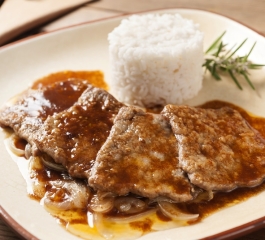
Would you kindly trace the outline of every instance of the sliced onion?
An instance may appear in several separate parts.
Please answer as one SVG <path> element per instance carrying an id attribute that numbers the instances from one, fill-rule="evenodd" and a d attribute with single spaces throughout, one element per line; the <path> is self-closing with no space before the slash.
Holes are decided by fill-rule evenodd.
<path id="1" fill-rule="evenodd" d="M 34 177 L 35 173 L 34 171 L 41 170 L 43 169 L 43 167 L 41 159 L 39 157 L 35 157 L 31 156 L 29 160 L 30 160 L 29 169 L 30 174 L 33 174 L 32 178 Z"/>
<path id="2" fill-rule="evenodd" d="M 110 197 L 114 197 L 117 196 L 117 195 L 111 192 L 109 192 L 98 190 L 97 193 L 98 198 L 101 199 Z"/>
<path id="3" fill-rule="evenodd" d="M 212 198 L 213 200 L 214 195 L 213 191 L 203 191 L 199 193 L 198 196 L 191 202 L 197 202 L 195 203 L 199 202 L 203 202 L 210 201 Z"/>
<path id="4" fill-rule="evenodd" d="M 152 209 L 142 212 L 138 214 L 133 215 L 124 217 L 125 216 L 114 216 L 116 217 L 110 216 L 106 216 L 106 219 L 111 222 L 120 223 L 129 223 L 137 221 L 142 220 L 147 217 L 153 214 L 157 211 L 157 208 L 152 208 Z"/>
<path id="5" fill-rule="evenodd" d="M 160 202 L 164 201 L 172 203 L 176 203 L 177 202 L 167 197 L 161 196 L 158 197 L 150 200 L 149 204 L 153 203 Z"/>
<path id="6" fill-rule="evenodd" d="M 65 172 L 66 170 L 66 168 L 61 164 L 56 163 L 51 157 L 46 154 L 44 154 L 40 156 L 41 159 L 44 165 L 49 168 L 53 170 L 55 170 L 61 172 Z"/>
<path id="7" fill-rule="evenodd" d="M 12 152 L 13 153 L 18 156 L 24 156 L 25 152 L 24 150 L 20 149 L 15 146 L 15 141 L 20 138 L 14 134 L 12 134 L 7 140 L 7 144 L 9 148 Z"/>
<path id="8" fill-rule="evenodd" d="M 113 233 L 110 228 L 106 226 L 104 220 L 104 215 L 103 217 L 102 213 L 94 213 L 94 228 L 95 226 L 100 235 L 104 237 L 106 239 L 112 239 L 114 237 Z"/>
<path id="9" fill-rule="evenodd" d="M 50 188 L 45 194 L 41 202 L 46 206 L 52 208 L 63 210 L 79 209 L 86 208 L 87 203 L 90 193 L 90 191 L 85 184 L 78 182 L 74 181 L 54 180 L 56 181 L 51 181 L 49 182 L 50 186 Z"/>
<path id="10" fill-rule="evenodd" d="M 79 237 L 79 239 L 89 240 L 93 239 L 94 240 L 107 240 L 104 237 L 100 236 L 96 229 L 94 228 L 90 228 L 87 230 L 83 230 L 78 223 L 72 223 L 70 222 L 66 224 L 66 227 L 67 231 L 68 231 L 74 235 Z"/>
<path id="11" fill-rule="evenodd" d="M 45 183 L 43 182 L 41 182 L 36 179 L 33 182 L 33 178 L 32 181 L 31 185 L 28 185 L 28 192 L 33 195 L 39 199 L 42 199 L 44 196 L 46 191 L 45 187 Z"/>
<path id="12" fill-rule="evenodd" d="M 28 143 L 25 148 L 25 155 L 26 159 L 29 159 L 32 155 L 32 149 L 31 144 Z"/>
<path id="13" fill-rule="evenodd" d="M 195 214 L 185 213 L 180 210 L 177 206 L 176 204 L 168 202 L 162 201 L 160 202 L 158 202 L 158 204 L 162 212 L 165 216 L 169 217 L 174 220 L 179 220 L 183 221 L 196 220 L 199 216 L 199 214 Z"/>
<path id="14" fill-rule="evenodd" d="M 96 228 L 84 228 L 80 227 L 80 224 L 76 223 L 72 223 L 70 222 L 66 224 L 66 230 L 78 237 L 77 239 L 89 240 L 93 239 L 94 240 L 107 240 L 104 237 L 100 236 Z"/>
<path id="15" fill-rule="evenodd" d="M 96 194 L 95 194 L 90 201 L 89 205 L 88 205 L 91 210 L 97 213 L 106 213 L 110 211 L 114 206 L 114 197 L 101 197 L 101 198 Z"/>
<path id="16" fill-rule="evenodd" d="M 173 221 L 175 220 L 169 221 L 164 221 L 160 219 L 157 217 L 154 221 L 152 226 L 152 230 L 157 231 L 167 230 L 170 229 L 179 227 L 184 226 L 187 224 L 186 221 Z"/>
<path id="17" fill-rule="evenodd" d="M 147 208 L 146 203 L 140 199 L 133 197 L 117 197 L 114 202 L 114 205 L 118 211 L 124 213 L 129 214 L 133 214 L 141 212 Z"/>
<path id="18" fill-rule="evenodd" d="M 45 195 L 46 189 L 46 183 L 37 178 L 36 173 L 36 171 L 41 170 L 42 168 L 41 162 L 39 158 L 37 157 L 30 157 L 28 164 L 28 170 L 27 168 L 29 175 L 26 177 L 30 180 L 27 181 L 28 185 L 27 187 L 29 193 L 40 199 Z"/>
<path id="19" fill-rule="evenodd" d="M 78 225 L 75 231 L 74 226 L 75 225 L 71 223 L 67 225 L 67 229 L 74 230 L 77 234 L 79 236 L 83 239 L 104 240 L 108 239 L 123 240 L 134 240 L 139 238 L 142 236 L 143 232 L 136 228 L 132 228 L 129 223 L 124 223 L 126 224 L 121 223 L 117 223 L 109 221 L 108 220 L 104 214 L 98 213 L 92 213 L 88 211 L 87 215 L 88 219 L 88 221 L 89 231 L 78 232 Z"/>

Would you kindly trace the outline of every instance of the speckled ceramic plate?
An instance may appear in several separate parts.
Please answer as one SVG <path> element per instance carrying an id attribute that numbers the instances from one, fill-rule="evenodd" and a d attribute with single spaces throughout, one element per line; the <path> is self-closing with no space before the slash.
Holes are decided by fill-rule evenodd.
<path id="1" fill-rule="evenodd" d="M 123 17 L 119 17 L 100 21 L 88 23 L 42 35 L 4 47 L 0 49 L 0 103 L 4 103 L 9 98 L 23 90 L 35 80 L 50 73 L 65 70 L 100 70 L 104 71 L 106 82 L 110 77 L 109 68 L 107 34 L 118 24 Z M 79 238 L 69 233 L 56 223 L 55 219 L 46 212 L 38 202 L 32 200 L 27 196 L 26 183 L 21 175 L 15 162 L 10 158 L 3 144 L 4 135 L 1 131 L 0 138 L 0 212 L 8 223 L 24 237 L 34 239 L 65 239 L 70 240 Z M 262 225 L 265 220 L 265 191 L 237 205 L 223 209 L 206 218 L 202 222 L 189 226 L 147 234 L 140 239 L 144 240 L 176 239 L 181 240 L 220 237 L 225 238 L 241 234 Z M 264 63 L 265 49 L 265 41 L 264 37 L 243 25 L 219 15 L 198 10 L 180 9 L 167 9 L 155 11 L 159 13 L 179 13 L 183 16 L 190 19 L 199 24 L 201 29 L 205 34 L 205 47 L 209 45 L 213 40 L 226 30 L 224 41 L 230 44 L 238 43 L 248 37 L 248 41 L 240 51 L 244 55 L 256 40 L 257 44 L 250 58 L 258 63 Z M 192 104 L 200 104 L 208 100 L 217 99 L 228 101 L 234 103 L 255 114 L 265 117 L 265 69 L 253 72 L 251 77 L 258 90 L 258 94 L 249 88 L 247 84 L 243 83 L 244 91 L 238 90 L 234 83 L 225 78 L 219 82 L 213 81 L 209 76 L 205 76 L 203 87 L 198 96 L 187 103 Z"/>

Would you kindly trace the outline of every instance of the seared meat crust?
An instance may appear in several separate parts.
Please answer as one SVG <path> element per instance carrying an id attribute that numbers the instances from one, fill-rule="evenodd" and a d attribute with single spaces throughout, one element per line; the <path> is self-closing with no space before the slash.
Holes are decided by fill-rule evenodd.
<path id="1" fill-rule="evenodd" d="M 48 116 L 66 109 L 73 105 L 78 99 L 84 90 L 89 86 L 88 82 L 74 79 L 70 79 L 66 81 L 51 83 L 39 89 L 34 89 L 30 88 L 22 93 L 9 100 L 0 110 L 0 123 L 2 127 L 11 127 L 17 135 L 26 140 L 31 144 L 34 145 L 38 130 Z"/>
<path id="2" fill-rule="evenodd" d="M 119 112 L 114 122 L 110 135 L 98 153 L 95 163 L 91 170 L 91 175 L 89 179 L 89 184 L 96 189 L 113 192 L 119 195 L 125 195 L 130 192 L 151 198 L 166 197 L 178 202 L 188 201 L 194 198 L 192 194 L 193 188 L 184 173 L 180 168 L 178 161 L 178 146 L 175 138 L 168 123 L 161 115 L 148 113 L 136 107 L 123 107 Z"/>
<path id="3" fill-rule="evenodd" d="M 260 184 L 265 177 L 265 141 L 260 134 L 249 125 L 237 111 L 227 107 L 218 109 L 205 109 L 182 106 L 167 105 L 161 113 L 169 120 L 179 145 L 179 162 L 182 169 L 187 173 L 191 183 L 206 190 L 225 191 L 230 191 L 237 187 L 251 187 Z"/>
<path id="4" fill-rule="evenodd" d="M 104 90 L 90 86 L 83 93 L 75 104 L 68 109 L 55 114 L 53 116 L 49 116 L 40 129 L 38 138 L 36 142 L 38 148 L 49 155 L 58 163 L 64 165 L 72 177 L 82 177 L 86 178 L 99 150 L 109 135 L 110 130 L 113 124 L 113 121 L 119 110 L 123 105 L 114 98 L 114 97 Z"/>
<path id="5" fill-rule="evenodd" d="M 230 191 L 238 187 L 252 187 L 260 184 L 265 178 L 265 140 L 256 130 L 251 127 L 238 111 L 228 107 L 217 109 L 206 109 L 183 106 L 167 105 L 161 114 L 152 114 L 135 107 L 126 107 L 106 91 L 92 86 L 86 81 L 75 79 L 70 79 L 66 81 L 51 83 L 35 89 L 31 88 L 7 102 L 0 110 L 0 126 L 5 127 L 11 127 L 17 135 L 28 141 L 36 154 L 48 154 L 54 161 L 63 165 L 72 177 L 88 178 L 89 184 L 96 189 L 113 192 L 119 195 L 125 195 L 130 192 L 151 198 L 169 198 L 177 202 L 191 201 L 196 196 L 198 188 L 208 191 Z"/>

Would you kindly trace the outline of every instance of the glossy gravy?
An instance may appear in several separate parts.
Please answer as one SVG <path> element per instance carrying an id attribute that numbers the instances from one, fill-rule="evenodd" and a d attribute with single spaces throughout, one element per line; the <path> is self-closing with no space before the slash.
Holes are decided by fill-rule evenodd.
<path id="1" fill-rule="evenodd" d="M 199 203 L 193 203 L 179 204 L 179 207 L 190 213 L 197 213 L 201 216 L 195 221 L 197 222 L 215 212 L 225 207 L 233 205 L 243 201 L 265 190 L 265 183 L 264 183 L 254 188 L 239 188 L 231 192 L 225 193 L 220 192 L 216 193 L 211 201 Z M 89 224 L 90 220 L 91 214 L 87 213 L 87 209 L 83 209 L 74 211 L 59 211 L 55 209 L 47 209 L 54 217 L 58 218 L 61 224 L 67 228 L 71 232 L 75 234 L 80 235 L 84 238 L 91 238 L 95 239 L 98 234 L 96 230 Z M 100 87 L 104 89 L 108 89 L 102 73 L 97 71 L 93 72 L 80 71 L 80 72 L 66 71 L 52 74 L 37 81 L 32 85 L 32 88 L 37 89 L 51 83 L 61 81 L 70 78 L 74 78 L 87 79 L 92 84 L 97 87 Z M 257 117 L 248 113 L 243 109 L 230 103 L 219 101 L 210 101 L 198 107 L 203 108 L 218 108 L 228 106 L 237 110 L 238 110 L 251 126 L 261 133 L 261 134 L 265 139 L 265 118 Z M 159 210 L 143 220 L 144 221 L 133 222 L 126 226 L 141 233 L 151 232 L 151 226 L 158 222 L 168 224 L 173 220 L 163 215 Z M 40 182 L 44 182 L 54 180 L 62 180 L 68 177 L 68 174 L 63 172 L 59 172 L 49 169 L 42 165 L 42 167 L 35 171 L 34 177 Z M 26 145 L 25 141 L 19 138 L 15 143 L 16 147 L 20 149 L 24 149 Z M 29 196 L 36 200 L 40 201 L 40 197 L 34 193 Z M 122 230 L 113 225 L 111 228 L 118 232 Z M 159 108 L 155 109 L 151 109 L 152 112 L 157 112 Z M 194 224 L 195 222 L 190 222 L 187 224 Z"/>

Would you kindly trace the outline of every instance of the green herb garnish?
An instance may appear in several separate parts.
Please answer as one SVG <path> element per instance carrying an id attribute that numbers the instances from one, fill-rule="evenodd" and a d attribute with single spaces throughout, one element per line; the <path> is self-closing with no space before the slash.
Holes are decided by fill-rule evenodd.
<path id="1" fill-rule="evenodd" d="M 226 48 L 227 44 L 223 44 L 222 37 L 224 36 L 225 32 L 220 35 L 205 52 L 205 60 L 203 65 L 211 74 L 215 80 L 221 80 L 220 71 L 226 71 L 230 76 L 240 90 L 243 89 L 238 80 L 236 75 L 241 75 L 247 82 L 254 91 L 255 87 L 249 78 L 249 69 L 260 69 L 265 65 L 261 64 L 255 64 L 248 60 L 248 58 L 254 48 L 256 43 L 254 43 L 247 55 L 243 56 L 235 56 L 238 50 L 243 46 L 247 39 L 244 40 L 240 45 L 235 48 L 235 46 L 228 50 Z"/>

